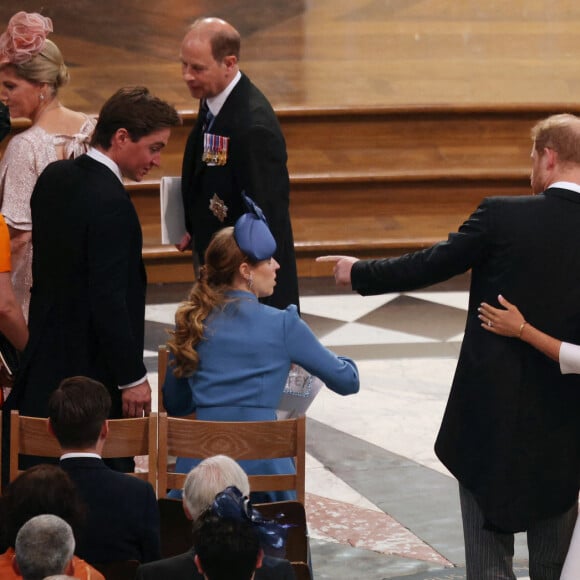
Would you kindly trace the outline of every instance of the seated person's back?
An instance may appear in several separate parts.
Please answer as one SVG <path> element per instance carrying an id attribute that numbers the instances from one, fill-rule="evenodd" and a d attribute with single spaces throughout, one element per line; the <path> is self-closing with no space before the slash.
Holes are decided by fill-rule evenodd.
<path id="1" fill-rule="evenodd" d="M 7 550 L 0 555 L 0 579 L 5 580 L 15 580 L 20 577 L 13 569 L 16 539 L 19 531 L 28 521 L 39 515 L 51 514 L 57 516 L 66 522 L 73 530 L 75 538 L 79 537 L 84 523 L 85 508 L 80 499 L 76 488 L 66 473 L 57 465 L 38 464 L 22 473 L 8 484 L 0 500 L 0 533 L 2 549 Z M 81 558 L 74 556 L 72 562 L 74 577 L 80 580 L 105 580 L 102 575 Z"/>
<path id="2" fill-rule="evenodd" d="M 218 455 L 204 460 L 188 473 L 183 491 L 183 509 L 186 517 L 194 522 L 212 505 L 217 493 L 233 485 L 243 498 L 250 494 L 249 478 L 234 460 L 224 455 Z M 137 571 L 136 580 L 191 580 L 202 580 L 205 576 L 199 571 L 195 561 L 196 553 L 193 547 L 184 553 L 140 566 Z M 293 580 L 295 576 L 291 564 L 286 560 L 260 555 L 260 566 L 255 573 L 255 580 Z M 274 533 L 276 526 L 269 525 L 268 541 L 283 542 L 283 534 Z M 252 560 L 258 565 L 256 554 Z M 239 507 L 234 502 L 234 507 Z"/>
<path id="3" fill-rule="evenodd" d="M 77 487 L 80 495 L 87 506 L 86 523 L 77 543 L 77 554 L 91 563 L 103 563 L 126 560 L 151 561 L 160 558 L 159 531 L 159 516 L 154 490 L 149 483 L 109 468 L 100 457 L 108 431 L 107 419 L 111 402 L 109 394 L 104 385 L 85 377 L 74 377 L 64 380 L 51 397 L 49 403 L 50 428 L 58 440 L 62 450 L 60 465 L 68 474 Z"/>

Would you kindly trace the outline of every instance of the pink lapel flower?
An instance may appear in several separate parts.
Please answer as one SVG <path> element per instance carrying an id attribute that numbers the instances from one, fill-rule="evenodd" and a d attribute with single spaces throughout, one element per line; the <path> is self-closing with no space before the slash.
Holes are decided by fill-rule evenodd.
<path id="1" fill-rule="evenodd" d="M 25 63 L 41 52 L 44 46 L 48 33 L 53 31 L 52 20 L 37 13 L 28 13 L 21 11 L 12 16 L 9 22 L 6 30 L 0 37 L 0 64 L 4 64 L 8 63 L 17 65 Z"/>

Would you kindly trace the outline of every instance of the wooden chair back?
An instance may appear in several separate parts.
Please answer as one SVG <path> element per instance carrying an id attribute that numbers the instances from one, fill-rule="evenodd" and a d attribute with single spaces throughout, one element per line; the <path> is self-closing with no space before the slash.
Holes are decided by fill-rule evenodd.
<path id="1" fill-rule="evenodd" d="M 103 458 L 133 457 L 140 455 L 148 455 L 148 471 L 131 473 L 132 475 L 150 482 L 155 490 L 157 479 L 157 413 L 151 413 L 149 417 L 126 419 L 112 419 L 108 420 L 109 432 L 102 453 Z M 61 454 L 60 447 L 55 437 L 49 435 L 47 418 L 20 416 L 18 411 L 12 409 L 10 425 L 10 480 L 12 481 L 20 472 L 18 465 L 20 455 L 31 455 L 50 458 L 59 458 Z"/>
<path id="2" fill-rule="evenodd" d="M 188 552 L 192 545 L 192 530 L 193 522 L 187 518 L 184 512 L 182 500 L 168 498 L 159 498 L 158 503 L 160 522 L 160 532 L 161 554 L 161 558 L 167 558 Z"/>
<path id="3" fill-rule="evenodd" d="M 291 562 L 292 567 L 295 575 L 295 580 L 311 580 L 312 577 L 309 566 L 304 562 Z"/>
<path id="4" fill-rule="evenodd" d="M 182 488 L 187 474 L 168 472 L 168 456 L 174 456 L 204 459 L 218 454 L 225 454 L 236 460 L 257 459 L 271 459 L 285 457 L 295 458 L 296 474 L 280 475 L 249 475 L 251 491 L 296 490 L 298 501 L 304 503 L 305 485 L 305 417 L 278 421 L 240 422 L 225 422 L 203 421 L 170 417 L 165 413 L 159 413 L 159 448 L 158 493 L 160 498 L 166 496 L 168 489 Z"/>
<path id="5" fill-rule="evenodd" d="M 166 345 L 158 345 L 158 386 L 157 390 L 158 396 L 158 413 L 166 412 L 163 402 L 162 388 L 164 383 L 167 371 L 169 355 L 169 350 Z"/>
<path id="6" fill-rule="evenodd" d="M 309 562 L 308 535 L 306 516 L 304 504 L 298 501 L 280 501 L 277 502 L 254 504 L 254 508 L 259 511 L 264 518 L 274 520 L 282 524 L 288 525 L 288 534 L 286 544 L 285 559 L 294 562 Z"/>

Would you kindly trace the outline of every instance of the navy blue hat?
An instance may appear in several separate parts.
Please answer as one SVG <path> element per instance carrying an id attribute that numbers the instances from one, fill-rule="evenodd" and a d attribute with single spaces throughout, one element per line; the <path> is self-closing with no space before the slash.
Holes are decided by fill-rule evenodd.
<path id="1" fill-rule="evenodd" d="M 261 209 L 256 205 L 254 201 L 242 192 L 242 198 L 247 206 L 248 212 L 242 215 L 236 222 L 234 229 L 234 237 L 241 250 L 249 257 L 256 261 L 260 261 L 270 259 L 276 251 L 276 243 L 268 227 L 266 219 Z"/>

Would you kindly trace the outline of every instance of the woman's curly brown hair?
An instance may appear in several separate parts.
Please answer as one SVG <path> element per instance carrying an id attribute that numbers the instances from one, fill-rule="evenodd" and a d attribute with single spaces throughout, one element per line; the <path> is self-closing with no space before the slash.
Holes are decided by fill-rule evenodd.
<path id="1" fill-rule="evenodd" d="M 213 310 L 224 307 L 228 301 L 226 291 L 232 288 L 235 277 L 242 262 L 253 263 L 240 249 L 234 239 L 234 227 L 227 227 L 217 232 L 212 239 L 205 253 L 205 264 L 200 270 L 199 278 L 191 290 L 187 300 L 180 305 L 175 313 L 175 330 L 170 331 L 171 337 L 166 344 L 175 358 L 173 373 L 178 378 L 190 376 L 198 369 L 199 357 L 196 348 L 203 338 L 205 321 Z"/>

